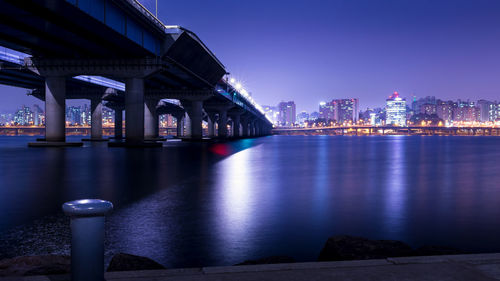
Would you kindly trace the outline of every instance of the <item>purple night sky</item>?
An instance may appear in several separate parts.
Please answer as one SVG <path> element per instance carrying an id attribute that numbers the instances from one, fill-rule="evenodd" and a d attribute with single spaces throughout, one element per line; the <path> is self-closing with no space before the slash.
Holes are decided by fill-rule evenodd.
<path id="1" fill-rule="evenodd" d="M 236 78 L 240 79 L 258 103 L 274 105 L 283 100 L 295 100 L 298 110 L 317 111 L 318 102 L 335 98 L 359 97 L 362 109 L 383 106 L 386 97 L 396 90 L 406 97 L 414 94 L 418 97 L 432 95 L 444 99 L 481 99 L 500 100 L 500 1 L 496 0 L 331 0 L 247 1 L 219 0 L 215 1 L 199 0 L 166 1 L 159 0 L 159 18 L 166 24 L 183 26 L 197 33 Z M 25 90 L 1 87 L 4 96 L 0 111 L 15 108 L 24 103 L 31 105 L 35 99 L 24 97 Z M 141 0 L 144 4 L 154 12 L 154 0 Z"/>

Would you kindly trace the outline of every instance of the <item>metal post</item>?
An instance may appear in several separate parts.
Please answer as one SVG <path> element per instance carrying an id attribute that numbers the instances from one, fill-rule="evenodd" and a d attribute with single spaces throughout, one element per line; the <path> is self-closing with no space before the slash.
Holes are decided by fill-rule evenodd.
<path id="1" fill-rule="evenodd" d="M 71 217 L 71 230 L 72 234 L 71 245 L 71 281 L 104 281 L 104 247 L 105 225 L 105 216 L 112 211 L 113 207 L 112 202 L 94 199 L 87 199 L 68 202 L 62 205 L 63 210 L 65 214 Z"/>

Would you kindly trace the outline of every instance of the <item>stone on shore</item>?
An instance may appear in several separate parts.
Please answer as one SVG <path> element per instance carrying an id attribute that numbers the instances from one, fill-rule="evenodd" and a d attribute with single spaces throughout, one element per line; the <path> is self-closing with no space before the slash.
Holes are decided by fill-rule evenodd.
<path id="1" fill-rule="evenodd" d="M 335 236 L 328 239 L 318 258 L 319 261 L 332 261 L 353 260 L 376 259 L 380 259 L 390 257 L 396 257 L 413 256 L 414 254 L 413 249 L 408 245 L 400 241 L 388 240 L 370 240 L 366 238 L 342 235 L 343 236 Z"/>
<path id="2" fill-rule="evenodd" d="M 130 254 L 120 253 L 115 255 L 114 255 L 109 265 L 107 270 L 108 272 L 115 271 L 130 271 L 151 270 L 159 270 L 167 268 L 151 259 L 144 257 L 132 255 Z"/>
<path id="3" fill-rule="evenodd" d="M 9 259 L 0 260 L 0 276 L 22 276 L 45 275 L 70 274 L 71 260 L 69 256 L 51 255 L 46 255 L 44 256 L 26 256 Z"/>
<path id="4" fill-rule="evenodd" d="M 236 266 L 243 265 L 252 265 L 271 264 L 290 263 L 294 263 L 295 259 L 291 257 L 285 256 L 270 256 L 272 257 L 268 257 L 255 260 L 248 260 L 238 264 L 236 264 Z"/>

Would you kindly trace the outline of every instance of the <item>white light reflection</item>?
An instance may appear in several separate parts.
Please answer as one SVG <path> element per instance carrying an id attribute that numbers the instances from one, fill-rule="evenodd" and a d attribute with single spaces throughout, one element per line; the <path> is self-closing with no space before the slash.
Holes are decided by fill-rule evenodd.
<path id="1" fill-rule="evenodd" d="M 252 174 L 254 170 L 251 164 L 252 150 L 248 149 L 235 154 L 220 162 L 217 167 L 217 174 L 216 185 L 218 189 L 217 195 L 218 197 L 218 216 L 221 220 L 217 222 L 219 225 L 222 242 L 233 247 L 240 247 L 237 245 L 244 245 L 244 242 L 252 235 L 249 229 L 252 225 L 252 214 L 254 205 L 253 198 L 254 200 L 253 192 L 257 189 Z"/>
<path id="2" fill-rule="evenodd" d="M 406 181 L 406 158 L 404 146 L 405 144 L 404 136 L 392 136 L 390 144 L 392 145 L 388 151 L 391 155 L 388 157 L 390 164 L 386 175 L 385 204 L 384 227 L 385 237 L 389 239 L 396 236 L 395 233 L 402 234 L 400 232 L 404 227 L 405 220 L 406 216 L 405 211 L 407 198 L 405 198 Z"/>

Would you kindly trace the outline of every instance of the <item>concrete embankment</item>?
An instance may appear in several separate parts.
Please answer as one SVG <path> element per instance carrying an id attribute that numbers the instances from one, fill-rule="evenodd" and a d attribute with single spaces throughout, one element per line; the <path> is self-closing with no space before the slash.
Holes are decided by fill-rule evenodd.
<path id="1" fill-rule="evenodd" d="M 300 280 L 314 281 L 331 280 L 472 280 L 500 280 L 500 254 L 476 254 L 474 255 L 434 256 L 426 257 L 407 257 L 372 260 L 303 263 L 217 267 L 163 270 L 116 272 L 106 273 L 106 280 L 111 281 L 115 280 L 126 281 L 166 280 L 173 281 L 198 280 L 202 281 L 231 280 L 247 281 L 254 280 L 275 280 L 279 281 Z M 37 281 L 70 280 L 68 275 L 56 276 L 10 277 L 0 279 L 0 281 Z"/>

